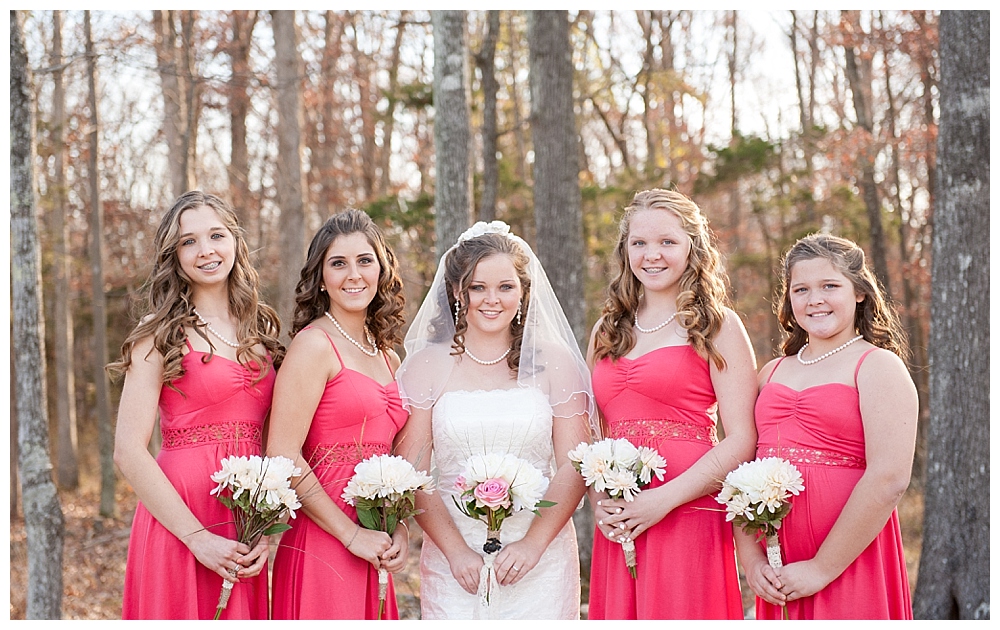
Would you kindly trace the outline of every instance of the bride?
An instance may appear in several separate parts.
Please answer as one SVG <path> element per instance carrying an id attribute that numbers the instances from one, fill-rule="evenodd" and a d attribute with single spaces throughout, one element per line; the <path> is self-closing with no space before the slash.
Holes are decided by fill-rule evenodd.
<path id="1" fill-rule="evenodd" d="M 543 269 L 528 245 L 500 221 L 474 224 L 443 257 L 431 288 L 405 338 L 406 357 L 397 374 L 401 396 L 410 413 L 396 450 L 421 470 L 431 469 L 438 480 L 435 494 L 418 493 L 418 523 L 425 533 L 420 562 L 422 619 L 579 619 L 580 587 L 578 551 L 571 516 L 582 500 L 585 486 L 566 454 L 589 435 L 589 424 L 593 411 L 589 372 Z M 539 510 L 539 517 L 525 509 L 505 519 L 501 531 L 501 549 L 492 562 L 498 586 L 492 587 L 488 604 L 477 594 L 485 559 L 486 525 L 461 513 L 454 502 L 456 481 L 470 454 L 509 453 L 533 463 L 550 481 L 544 499 L 556 504 Z"/>

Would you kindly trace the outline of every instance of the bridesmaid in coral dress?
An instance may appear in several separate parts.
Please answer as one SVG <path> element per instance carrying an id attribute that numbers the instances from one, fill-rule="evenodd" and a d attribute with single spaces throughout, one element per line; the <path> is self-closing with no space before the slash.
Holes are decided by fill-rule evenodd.
<path id="1" fill-rule="evenodd" d="M 704 215 L 693 201 L 678 192 L 656 189 L 637 193 L 621 221 L 615 257 L 619 267 L 601 317 L 593 331 L 587 358 L 593 369 L 593 385 L 605 436 L 629 439 L 634 445 L 653 447 L 667 460 L 666 479 L 649 484 L 633 501 L 610 500 L 602 493 L 591 493 L 597 525 L 591 571 L 589 619 L 743 619 L 732 529 L 712 497 L 727 473 L 752 456 L 756 438 L 752 414 L 755 397 L 755 361 L 749 339 L 739 317 L 725 306 L 725 276 Z M 633 539 L 637 558 L 637 579 L 630 578 L 620 541 Z M 716 418 L 720 418 L 726 435 L 720 442 L 716 435 Z"/>
<path id="2" fill-rule="evenodd" d="M 908 486 L 914 451 L 918 408 L 917 395 L 902 358 L 906 356 L 905 340 L 897 316 L 882 295 L 859 246 L 845 239 L 816 233 L 795 243 L 784 259 L 784 291 L 779 303 L 779 321 L 790 336 L 783 344 L 784 356 L 767 364 L 760 372 L 760 392 L 756 407 L 759 457 L 776 456 L 790 460 L 803 474 L 805 490 L 791 500 L 792 508 L 778 532 L 785 564 L 777 570 L 769 567 L 763 549 L 750 536 L 739 532 L 736 545 L 751 588 L 757 595 L 758 619 L 803 619 L 912 619 L 911 602 L 896 504 Z"/>
<path id="3" fill-rule="evenodd" d="M 401 361 L 391 348 L 401 341 L 404 302 L 397 261 L 376 225 L 363 212 L 352 210 L 331 217 L 314 236 L 296 290 L 296 306 L 292 330 L 293 340 L 275 386 L 274 407 L 266 452 L 295 459 L 303 474 L 292 482 L 304 507 L 281 539 L 274 562 L 272 615 L 274 619 L 376 619 L 378 610 L 378 568 L 394 573 L 404 568 L 408 549 L 408 527 L 397 527 L 392 539 L 387 533 L 361 528 L 354 510 L 341 496 L 356 464 L 368 456 L 392 452 L 394 438 L 407 419 L 393 377 Z M 391 578 L 382 619 L 399 618 Z"/>
<path id="4" fill-rule="evenodd" d="M 140 499 L 133 522 L 126 568 L 122 615 L 123 619 L 211 619 L 215 613 L 224 579 L 236 583 L 221 619 L 266 619 L 268 610 L 267 572 L 268 542 L 264 537 L 254 549 L 237 543 L 231 512 L 208 492 L 216 485 L 210 478 L 227 455 L 259 455 L 275 374 L 285 349 L 278 343 L 279 325 L 276 313 L 257 299 L 258 276 L 249 263 L 249 252 L 232 209 L 218 197 L 193 190 L 180 197 L 163 219 L 155 237 L 156 259 L 144 292 L 147 314 L 125 340 L 120 360 L 107 366 L 112 375 L 125 375 L 116 431 L 114 460 Z M 159 407 L 162 447 L 155 461 L 147 449 Z"/>

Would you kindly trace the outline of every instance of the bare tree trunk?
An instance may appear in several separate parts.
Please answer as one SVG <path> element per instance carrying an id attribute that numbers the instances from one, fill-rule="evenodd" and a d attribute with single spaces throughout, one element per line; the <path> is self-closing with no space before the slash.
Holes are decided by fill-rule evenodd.
<path id="1" fill-rule="evenodd" d="M 887 260 L 887 251 L 882 223 L 881 209 L 874 177 L 876 148 L 874 144 L 873 127 L 870 98 L 871 87 L 870 80 L 870 60 L 861 60 L 865 68 L 860 67 L 858 56 L 852 41 L 845 44 L 845 74 L 849 82 L 858 124 L 866 133 L 865 149 L 859 152 L 858 158 L 861 175 L 858 182 L 868 214 L 870 244 L 872 263 L 875 273 L 887 296 L 892 295 Z M 854 26 L 854 32 L 859 38 L 863 36 L 857 11 L 844 11 L 845 16 Z"/>
<path id="2" fill-rule="evenodd" d="M 379 183 L 377 192 L 381 196 L 389 195 L 391 186 L 390 171 L 390 160 L 392 153 L 392 141 L 395 123 L 395 113 L 397 108 L 399 83 L 398 78 L 399 66 L 401 62 L 401 49 L 408 18 L 408 11 L 401 11 L 398 22 L 389 65 L 387 69 L 388 79 L 387 91 L 388 97 L 388 103 L 383 119 L 383 141 L 379 153 L 378 165 Z"/>
<path id="3" fill-rule="evenodd" d="M 940 19 L 941 77 L 937 201 L 934 213 L 930 355 L 930 409 L 928 469 L 924 508 L 923 543 L 914 606 L 916 619 L 990 619 L 990 610 L 990 338 L 990 239 L 990 89 L 989 84 L 990 16 L 988 11 L 942 11 Z"/>
<path id="4" fill-rule="evenodd" d="M 294 301 L 294 292 L 300 268 L 305 259 L 305 217 L 301 147 L 302 105 L 301 82 L 302 78 L 301 61 L 298 51 L 298 30 L 295 21 L 295 12 L 290 10 L 276 10 L 271 12 L 274 35 L 278 115 L 277 132 L 279 153 L 277 163 L 276 194 L 280 215 L 281 229 L 280 246 L 282 255 L 277 300 L 278 311 L 283 330 L 287 333 L 291 326 Z"/>
<path id="5" fill-rule="evenodd" d="M 508 11 L 508 31 L 510 39 L 509 50 L 509 57 L 511 84 L 510 91 L 514 123 L 513 127 L 516 151 L 514 162 L 515 174 L 518 180 L 527 183 L 527 175 L 524 167 L 526 160 L 526 143 L 524 129 L 524 121 L 522 117 L 521 89 L 518 81 L 520 52 L 519 47 L 520 38 L 515 21 L 517 11 Z"/>
<path id="6" fill-rule="evenodd" d="M 57 428 L 56 456 L 58 485 L 65 489 L 76 489 L 79 483 L 79 473 L 77 455 L 77 426 L 73 349 L 73 320 L 69 305 L 70 256 L 67 245 L 69 237 L 66 219 L 67 189 L 65 167 L 64 131 L 66 123 L 61 30 L 61 11 L 53 11 L 53 37 L 51 63 L 53 69 L 53 148 L 54 178 L 52 224 L 53 270 L 53 338 L 54 342 Z"/>
<path id="7" fill-rule="evenodd" d="M 62 589 L 62 549 L 64 534 L 64 519 L 52 475 L 49 442 L 45 379 L 44 327 L 41 298 L 42 289 L 34 167 L 35 150 L 31 78 L 22 27 L 22 16 L 11 10 L 10 117 L 11 268 L 12 330 L 12 354 L 17 356 L 18 370 L 12 372 L 19 425 L 18 446 L 28 552 L 27 619 L 61 619 Z"/>
<path id="8" fill-rule="evenodd" d="M 533 145 L 535 153 L 534 172 L 534 202 L 537 254 L 545 269 L 579 344 L 582 348 L 587 335 L 585 318 L 582 201 L 579 187 L 578 144 L 573 97 L 573 69 L 568 11 L 529 11 L 528 18 L 529 69 Z M 575 514 L 574 521 L 579 542 L 581 569 L 588 574 L 590 569 L 594 528 L 591 510 L 585 509 Z"/>
<path id="9" fill-rule="evenodd" d="M 730 82 L 731 122 L 731 135 L 735 137 L 738 133 L 738 123 L 736 91 L 738 70 L 737 65 L 738 35 L 738 26 L 737 11 L 733 10 L 729 12 L 729 33 L 731 46 L 727 48 L 728 54 L 728 66 Z"/>
<path id="10" fill-rule="evenodd" d="M 499 87 L 496 77 L 495 58 L 500 26 L 499 10 L 487 11 L 486 31 L 483 40 L 482 48 L 476 56 L 476 63 L 482 76 L 482 87 L 484 103 L 482 136 L 483 150 L 483 184 L 478 215 L 479 220 L 489 222 L 496 218 L 496 204 L 499 187 L 499 168 L 497 156 L 497 94 Z"/>
<path id="11" fill-rule="evenodd" d="M 466 11 L 432 11 L 434 46 L 434 85 L 433 89 L 435 158 L 436 162 L 435 203 L 437 255 L 439 259 L 447 249 L 470 224 L 472 215 L 472 191 L 470 97 L 470 79 L 466 22 Z"/>
<path id="12" fill-rule="evenodd" d="M 925 417 L 928 409 L 927 370 L 925 342 L 923 335 L 923 309 L 918 300 L 916 288 L 908 270 L 913 268 L 911 241 L 910 213 L 903 206 L 901 190 L 899 139 L 897 133 L 898 111 L 892 85 L 892 69 L 889 60 L 889 50 L 884 55 L 884 84 L 887 104 L 885 116 L 889 146 L 889 162 L 886 178 L 891 194 L 891 200 L 899 218 L 898 236 L 900 261 L 904 271 L 901 275 L 902 287 L 903 322 L 910 343 L 911 353 L 909 371 L 917 389 L 920 413 L 919 417 L 920 427 L 912 470 L 911 484 L 923 485 L 926 461 L 926 426 Z M 884 32 L 884 22 L 881 13 L 879 19 L 879 28 Z"/>
<path id="13" fill-rule="evenodd" d="M 334 176 L 334 157 L 336 149 L 338 124 L 334 119 L 334 85 L 336 78 L 336 65 L 341 55 L 341 41 L 345 28 L 345 20 L 341 19 L 334 11 L 326 11 L 324 17 L 324 42 L 321 63 L 321 75 L 317 85 L 320 121 L 322 126 L 321 138 L 317 138 L 318 148 L 312 170 L 316 172 L 320 190 L 317 211 L 321 217 L 328 217 L 339 209 L 341 197 L 340 184 Z"/>
<path id="14" fill-rule="evenodd" d="M 184 104 L 183 113 L 185 117 L 182 128 L 184 181 L 187 187 L 181 193 L 186 192 L 197 180 L 195 173 L 197 162 L 197 138 L 201 107 L 201 85 L 195 71 L 194 52 L 198 46 L 194 36 L 195 11 L 180 11 L 181 28 L 180 57 Z"/>
<path id="15" fill-rule="evenodd" d="M 358 34 L 359 30 L 357 22 L 361 19 L 356 12 L 354 18 L 355 22 L 354 53 L 354 81 L 358 94 L 357 102 L 360 112 L 362 126 L 361 135 L 361 168 L 362 192 L 365 200 L 371 200 L 374 193 L 376 180 L 375 139 L 375 111 L 377 98 L 375 94 L 373 64 L 369 54 L 361 49 Z"/>
<path id="16" fill-rule="evenodd" d="M 88 171 L 91 209 L 90 226 L 90 256 L 92 295 L 95 396 L 99 443 L 99 453 L 101 473 L 101 496 L 100 515 L 106 517 L 113 517 L 116 512 L 115 496 L 116 476 L 113 460 L 113 434 L 110 408 L 108 378 L 103 367 L 108 365 L 106 300 L 104 290 L 103 265 L 103 209 L 100 202 L 98 163 L 98 138 L 99 122 L 97 105 L 96 68 L 97 61 L 91 34 L 89 11 L 85 11 L 84 23 L 88 84 L 88 106 L 90 110 L 89 155 Z"/>
<path id="17" fill-rule="evenodd" d="M 17 414 L 17 388 L 12 386 L 10 400 L 10 455 L 9 459 L 10 471 L 10 518 L 12 522 L 18 518 L 20 501 L 18 469 L 19 454 L 18 443 L 18 428 L 19 424 Z M 10 352 L 10 374 L 12 380 L 16 379 L 14 353 Z"/>
<path id="18" fill-rule="evenodd" d="M 187 114 L 185 110 L 188 101 L 181 77 L 182 69 L 178 61 L 177 44 L 178 35 L 173 11 L 153 10 L 153 25 L 156 36 L 155 47 L 164 105 L 164 132 L 168 148 L 168 166 L 170 174 L 171 196 L 176 197 L 189 190 L 190 184 L 188 165 L 188 150 L 185 139 L 188 135 L 186 128 Z"/>
<path id="19" fill-rule="evenodd" d="M 233 10 L 230 17 L 231 27 L 231 38 L 228 49 L 231 66 L 231 76 L 229 82 L 229 102 L 231 133 L 231 157 L 228 172 L 230 195 L 233 206 L 248 236 L 255 235 L 249 241 L 251 251 L 256 249 L 257 224 L 259 217 L 257 209 L 251 207 L 251 193 L 248 180 L 249 160 L 247 141 L 247 117 L 250 105 L 249 84 L 251 75 L 249 63 L 252 35 L 257 19 L 257 11 L 247 10 Z"/>

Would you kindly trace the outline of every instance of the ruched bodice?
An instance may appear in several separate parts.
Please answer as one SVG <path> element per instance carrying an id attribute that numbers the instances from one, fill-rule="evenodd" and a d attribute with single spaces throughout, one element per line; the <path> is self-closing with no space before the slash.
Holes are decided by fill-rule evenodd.
<path id="1" fill-rule="evenodd" d="M 554 418 L 546 395 L 536 388 L 514 388 L 497 390 L 455 391 L 444 393 L 434 406 L 432 414 L 432 472 L 437 478 L 437 488 L 448 511 L 469 547 L 482 556 L 487 532 L 485 524 L 462 514 L 451 499 L 457 495 L 455 480 L 464 469 L 465 462 L 471 454 L 510 453 L 528 461 L 550 479 L 556 468 L 552 439 L 553 422 L 576 420 Z M 571 519 L 546 549 L 537 565 L 515 585 L 495 588 L 488 612 L 477 609 L 478 597 L 465 592 L 452 575 L 445 555 L 428 536 L 424 536 L 421 557 L 421 610 L 423 619 L 470 619 L 480 615 L 496 619 L 578 619 L 580 606 L 579 560 L 574 528 Z M 523 538 L 535 517 L 529 511 L 521 511 L 504 520 L 500 539 L 504 545 Z"/>
<path id="2" fill-rule="evenodd" d="M 759 394 L 755 409 L 755 420 L 758 432 L 757 457 L 781 457 L 793 463 L 803 475 L 804 491 L 791 499 L 792 508 L 778 533 L 785 564 L 812 559 L 830 532 L 866 469 L 864 427 L 857 388 L 843 383 L 826 383 L 798 390 L 770 380 L 779 366 L 775 366 Z M 913 618 L 898 513 L 894 510 L 878 536 L 841 575 L 816 594 L 790 602 L 787 611 L 791 619 L 902 619 Z M 782 619 L 784 611 L 757 598 L 758 619 Z M 870 350 L 858 360 L 855 376 Z"/>
<path id="3" fill-rule="evenodd" d="M 690 345 L 660 347 L 634 359 L 623 357 L 615 361 L 607 358 L 597 362 L 594 369 L 593 384 L 595 397 L 612 436 L 629 438 L 637 445 L 656 447 L 660 437 L 671 435 L 676 437 L 685 436 L 711 444 L 715 435 L 717 401 L 707 361 L 699 356 Z"/>
<path id="4" fill-rule="evenodd" d="M 842 383 L 830 383 L 813 386 L 799 391 L 779 383 L 767 382 L 761 390 L 756 404 L 755 413 L 758 435 L 758 449 L 784 458 L 799 451 L 814 453 L 815 458 L 833 459 L 852 460 L 856 467 L 864 468 L 865 454 L 864 432 L 856 388 Z"/>
<path id="5" fill-rule="evenodd" d="M 159 406 L 162 444 L 156 461 L 184 502 L 203 526 L 213 533 L 234 540 L 236 536 L 231 512 L 209 491 L 216 485 L 210 478 L 227 456 L 261 455 L 263 427 L 270 408 L 276 370 L 270 369 L 258 382 L 259 371 L 217 355 L 191 350 L 181 359 L 185 374 L 160 390 Z M 183 543 L 159 523 L 140 502 L 132 525 L 123 601 L 123 619 L 210 619 L 214 614 L 222 579 L 198 562 Z M 235 587 L 222 619 L 267 619 L 267 574 L 266 570 L 256 578 L 242 579 Z"/>
<path id="6" fill-rule="evenodd" d="M 363 459 L 372 455 L 391 453 L 394 436 L 405 423 L 408 413 L 403 409 L 395 381 L 384 386 L 364 374 L 343 367 L 334 378 L 327 382 L 302 449 L 303 454 L 324 484 L 337 482 L 341 489 L 337 491 L 331 486 L 328 490 L 341 507 L 345 507 L 340 496 L 346 480 L 338 469 L 347 468 L 353 475 L 353 467 Z"/>
<path id="7" fill-rule="evenodd" d="M 637 580 L 630 577 L 620 545 L 607 539 L 599 529 L 595 529 L 590 588 L 590 619 L 698 619 L 743 618 L 732 531 L 711 495 L 704 495 L 679 506 L 636 538 Z M 637 446 L 655 448 L 667 463 L 664 481 L 654 480 L 643 491 L 655 489 L 683 474 L 718 443 L 715 429 L 718 404 L 708 362 L 689 345 L 660 347 L 636 358 L 604 358 L 597 362 L 592 373 L 595 398 L 611 438 L 626 438 Z"/>
<path id="8" fill-rule="evenodd" d="M 354 473 L 354 466 L 368 456 L 391 453 L 394 438 L 407 419 L 394 381 L 384 386 L 368 376 L 345 366 L 332 340 L 326 337 L 341 366 L 340 371 L 326 383 L 302 447 L 302 453 L 325 492 L 348 517 L 357 522 L 356 510 L 342 499 L 343 490 Z M 301 511 L 289 530 L 283 534 L 276 554 L 272 576 L 273 586 L 272 619 L 376 619 L 378 606 L 378 578 L 376 569 L 369 563 L 348 551 L 343 544 Z M 384 619 L 398 619 L 393 585 L 390 577 Z"/>

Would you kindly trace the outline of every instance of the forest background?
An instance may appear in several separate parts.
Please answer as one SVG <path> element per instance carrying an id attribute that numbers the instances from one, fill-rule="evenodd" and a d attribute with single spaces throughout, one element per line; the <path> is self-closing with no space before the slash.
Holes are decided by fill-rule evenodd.
<path id="1" fill-rule="evenodd" d="M 288 323 L 294 287 L 307 240 L 328 216 L 354 206 L 365 211 L 382 226 L 400 259 L 411 317 L 432 279 L 438 255 L 474 220 L 504 220 L 538 250 L 581 344 L 603 305 L 620 211 L 638 189 L 669 186 L 693 197 L 709 218 L 729 273 L 731 302 L 746 324 L 760 366 L 776 354 L 781 335 L 773 309 L 779 256 L 797 238 L 817 230 L 858 241 L 903 320 L 913 351 L 909 366 L 920 397 L 920 431 L 910 488 L 900 505 L 912 589 L 918 589 L 931 406 L 932 255 L 942 80 L 939 11 L 415 11 L 32 11 L 19 14 L 32 98 L 34 164 L 43 302 L 47 437 L 66 533 L 62 617 L 116 619 L 134 496 L 111 462 L 113 424 L 120 384 L 107 381 L 103 368 L 137 318 L 132 298 L 148 274 L 153 232 L 174 197 L 195 188 L 218 193 L 234 203 L 261 275 L 264 298 Z M 11 387 L 11 619 L 29 616 L 27 532 L 21 511 L 17 399 Z M 418 577 L 411 571 L 400 590 L 402 610 L 418 611 Z M 966 599 L 952 595 L 948 604 L 963 612 Z M 11 349 L 11 382 L 20 368 Z M 984 458 L 988 496 L 989 448 Z"/>

